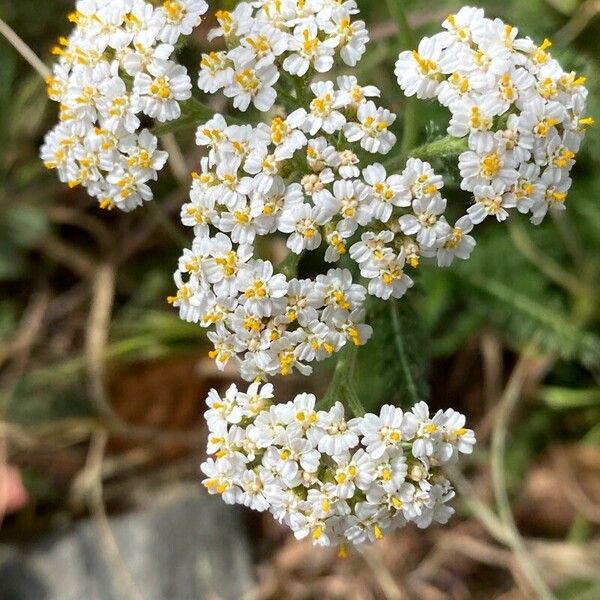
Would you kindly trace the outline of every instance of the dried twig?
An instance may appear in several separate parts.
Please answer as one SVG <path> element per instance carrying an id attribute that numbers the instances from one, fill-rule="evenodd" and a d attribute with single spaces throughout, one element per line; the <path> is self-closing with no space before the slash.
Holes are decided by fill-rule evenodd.
<path id="1" fill-rule="evenodd" d="M 72 225 L 89 233 L 96 241 L 103 255 L 109 254 L 114 248 L 115 243 L 113 235 L 103 221 L 93 216 L 86 214 L 81 211 L 69 206 L 61 205 L 50 205 L 45 210 L 48 217 L 52 222 L 63 224 Z"/>
<path id="2" fill-rule="evenodd" d="M 16 343 L 17 349 L 12 351 L 9 344 L 8 354 L 13 357 L 13 361 L 5 379 L 6 383 L 2 394 L 0 406 L 7 410 L 14 395 L 17 385 L 26 369 L 33 345 L 39 334 L 49 299 L 49 293 L 45 289 L 33 295 L 23 316 L 20 325 L 14 338 L 12 344 Z M 7 464 L 8 448 L 7 438 L 2 430 L 0 437 L 0 466 Z M 5 481 L 0 478 L 0 498 L 6 497 Z M 2 524 L 5 512 L 0 508 L 0 527 Z M 0 502 L 0 507 L 5 506 L 3 502 Z"/>
<path id="3" fill-rule="evenodd" d="M 137 426 L 126 423 L 114 412 L 108 397 L 105 384 L 105 359 L 115 287 L 115 269 L 113 265 L 105 263 L 97 268 L 93 286 L 92 304 L 86 329 L 85 349 L 86 365 L 89 381 L 89 391 L 91 400 L 98 416 L 105 422 L 104 426 L 112 433 L 154 443 L 180 443 L 195 446 L 199 443 L 197 434 L 187 435 L 183 432 L 164 432 L 153 427 Z"/>
<path id="4" fill-rule="evenodd" d="M 600 0 L 588 0 L 579 6 L 571 18 L 555 35 L 556 41 L 562 45 L 569 45 L 583 32 L 590 23 L 600 12 Z"/>
<path id="5" fill-rule="evenodd" d="M 143 600 L 143 596 L 140 591 L 121 555 L 117 542 L 111 529 L 103 499 L 102 474 L 102 466 L 109 433 L 103 430 L 99 430 L 92 436 L 88 457 L 84 471 L 80 475 L 79 482 L 83 485 L 88 485 L 88 501 L 91 513 L 97 524 L 100 536 L 100 541 L 111 566 L 115 574 L 115 580 L 120 583 L 120 588 L 124 593 L 126 597 L 132 600 Z"/>
<path id="6" fill-rule="evenodd" d="M 48 235 L 39 241 L 38 249 L 46 254 L 55 261 L 65 266 L 78 275 L 83 278 L 88 278 L 94 269 L 94 260 L 82 250 L 55 236 Z"/>
<path id="7" fill-rule="evenodd" d="M 93 282 L 92 301 L 86 328 L 85 347 L 86 366 L 89 382 L 88 388 L 91 400 L 98 415 L 109 421 L 118 420 L 107 397 L 105 386 L 105 368 L 104 359 L 108 337 L 115 290 L 115 269 L 113 265 L 105 263 L 97 267 Z"/>
<path id="8" fill-rule="evenodd" d="M 133 231 L 127 237 L 124 241 L 117 258 L 117 264 L 122 264 L 130 258 L 144 246 L 153 236 L 160 225 L 159 219 L 154 219 L 142 224 Z M 165 214 L 170 214 L 174 211 L 179 209 L 187 194 L 187 189 L 179 188 L 166 198 L 161 207 Z"/>
<path id="9" fill-rule="evenodd" d="M 563 449 L 558 446 L 552 449 L 552 458 L 555 466 L 559 474 L 559 480 L 561 483 L 563 492 L 571 504 L 588 520 L 595 523 L 600 523 L 600 505 L 593 502 L 587 495 L 577 480 Z"/>
<path id="10" fill-rule="evenodd" d="M 545 582 L 529 552 L 517 528 L 512 511 L 506 488 L 504 456 L 505 452 L 508 427 L 513 412 L 517 405 L 526 382 L 531 360 L 525 352 L 520 358 L 509 380 L 500 403 L 500 409 L 492 432 L 491 455 L 491 465 L 494 494 L 500 520 L 509 535 L 507 541 L 514 553 L 518 564 L 535 594 L 542 600 L 551 600 L 555 598 L 552 592 Z"/>
<path id="11" fill-rule="evenodd" d="M 402 600 L 410 597 L 406 591 L 401 590 L 399 584 L 394 578 L 382 561 L 380 556 L 376 549 L 367 545 L 357 547 L 358 552 L 361 554 L 372 571 L 383 593 L 386 600 Z"/>
<path id="12" fill-rule="evenodd" d="M 161 141 L 165 149 L 169 155 L 169 166 L 174 176 L 182 187 L 187 188 L 190 180 L 189 171 L 183 154 L 174 134 L 170 133 L 161 137 Z"/>
<path id="13" fill-rule="evenodd" d="M 31 347 L 40 331 L 41 324 L 47 308 L 49 300 L 49 294 L 45 289 L 39 292 L 34 293 L 24 313 L 19 326 L 11 340 L 0 345 L 0 367 L 9 359 L 13 359 L 13 366 L 12 373 L 7 374 L 7 378 L 14 380 L 15 376 L 20 374 L 29 356 Z"/>
<path id="14" fill-rule="evenodd" d="M 484 397 L 486 401 L 486 408 L 491 408 L 496 404 L 501 395 L 502 391 L 503 364 L 502 345 L 498 335 L 491 331 L 485 331 L 482 336 L 480 342 L 482 358 L 483 358 L 484 392 Z"/>
<path id="15" fill-rule="evenodd" d="M 102 421 L 96 418 L 70 418 L 39 425 L 33 425 L 27 426 L 0 422 L 0 434 L 4 435 L 10 440 L 11 446 L 15 446 L 17 450 L 24 451 L 36 449 L 52 449 L 68 447 L 89 439 L 92 434 L 101 426 L 113 435 L 121 437 L 133 442 L 143 443 L 154 446 L 174 445 L 196 449 L 203 447 L 202 437 L 197 431 L 177 430 L 166 430 L 150 426 L 142 426 L 125 423 L 120 420 L 110 421 Z"/>
<path id="16" fill-rule="evenodd" d="M 45 81 L 51 74 L 51 71 L 35 53 L 18 35 L 10 26 L 1 19 L 0 20 L 0 33 L 31 66 Z"/>
<path id="17" fill-rule="evenodd" d="M 471 484 L 455 466 L 446 467 L 446 471 L 454 486 L 459 493 L 462 500 L 468 510 L 481 524 L 488 533 L 496 540 L 504 544 L 508 544 L 510 536 L 506 528 L 500 521 L 492 509 L 483 502 L 479 500 Z"/>

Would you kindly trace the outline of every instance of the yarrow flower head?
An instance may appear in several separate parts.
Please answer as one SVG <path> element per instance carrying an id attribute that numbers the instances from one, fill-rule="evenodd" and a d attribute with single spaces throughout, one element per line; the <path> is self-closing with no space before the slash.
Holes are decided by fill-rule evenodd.
<path id="1" fill-rule="evenodd" d="M 230 124 L 220 113 L 197 128 L 196 141 L 207 153 L 194 177 L 189 202 L 182 208 L 182 223 L 194 228 L 195 240 L 181 258 L 175 280 L 178 291 L 169 301 L 180 310 L 182 318 L 213 330 L 208 334 L 215 347 L 211 353 L 220 369 L 232 362 L 247 381 L 262 380 L 277 374 L 311 373 L 311 362 L 327 359 L 348 344 L 365 345 L 373 331 L 364 321 L 366 295 L 400 298 L 413 283 L 407 271 L 417 265 L 419 255 L 436 256 L 447 265 L 454 257 L 467 258 L 473 246 L 468 217 L 452 228 L 443 217 L 446 204 L 440 193 L 443 183 L 427 163 L 411 160 L 401 174 L 388 173 L 380 162 L 361 164 L 360 156 L 390 153 L 397 139 L 392 130 L 396 115 L 375 103 L 381 92 L 374 86 L 361 86 L 354 76 L 341 76 L 335 80 L 317 80 L 305 90 L 301 81 L 293 97 L 288 91 L 280 98 L 292 111 L 277 110 L 274 116 L 256 126 Z M 357 12 L 354 2 L 310 2 L 296 5 L 266 2 L 251 7 L 241 2 L 232 13 L 218 12 L 219 27 L 210 37 L 225 36 L 229 49 L 227 54 L 203 56 L 200 80 L 206 92 L 221 89 L 243 111 L 251 102 L 266 110 L 274 103 L 280 69 L 296 76 L 310 63 L 311 73 L 323 72 L 340 44 L 346 49 L 366 38 L 358 24 L 351 25 L 352 33 L 339 28 Z M 348 268 L 332 268 L 313 280 L 290 277 L 259 255 L 257 242 L 261 235 L 284 234 L 291 255 L 324 249 L 326 262 L 337 263 L 343 256 L 356 262 L 364 283 L 355 283 Z M 266 97 L 271 99 L 268 108 L 257 105 Z M 212 67 L 218 63 L 224 67 L 217 73 Z M 341 59 L 349 62 L 348 52 Z"/>
<path id="2" fill-rule="evenodd" d="M 594 121 L 585 112 L 586 98 L 585 77 L 564 71 L 549 51 L 553 44 L 546 38 L 539 46 L 528 37 L 518 37 L 518 29 L 497 19 L 485 18 L 483 9 L 464 7 L 443 22 L 444 31 L 421 41 L 417 50 L 401 53 L 396 66 L 398 81 L 406 95 L 427 99 L 435 98 L 451 112 L 448 135 L 458 138 L 467 138 L 468 149 L 459 156 L 461 188 L 473 194 L 474 202 L 467 214 L 472 224 L 478 224 L 489 216 L 503 222 L 512 208 L 529 215 L 533 224 L 540 224 L 548 212 L 563 210 L 571 182 L 569 175 L 586 130 Z"/>
<path id="3" fill-rule="evenodd" d="M 208 8 L 205 0 L 166 0 L 159 6 L 140 0 L 80 0 L 68 18 L 76 26 L 68 38 L 61 38 L 52 52 L 59 57 L 47 82 L 49 97 L 60 104 L 60 121 L 47 135 L 41 150 L 42 159 L 47 168 L 57 170 L 60 180 L 72 187 L 80 185 L 105 208 L 129 211 L 152 199 L 153 195 L 148 183 L 155 178 L 166 162 L 167 153 L 158 149 L 157 138 L 147 129 L 143 129 L 141 119 L 144 115 L 162 122 L 176 120 L 181 114 L 180 102 L 191 98 L 192 83 L 185 68 L 171 59 L 180 36 L 190 34 Z"/>
<path id="4" fill-rule="evenodd" d="M 284 2 L 265 0 L 251 3 L 239 2 L 233 11 L 219 10 L 216 15 L 219 26 L 210 32 L 209 39 L 224 38 L 228 47 L 228 51 L 205 54 L 201 61 L 198 84 L 201 90 L 212 93 L 222 89 L 226 96 L 234 99 L 234 106 L 244 112 L 252 103 L 259 111 L 268 112 L 276 102 L 277 94 L 274 86 L 282 75 L 302 77 L 311 72 L 326 73 L 331 70 L 338 55 L 347 66 L 355 66 L 364 53 L 369 37 L 363 21 L 352 21 L 358 10 L 354 1 L 342 2 L 331 0 L 312 0 L 300 2 Z"/>
<path id="5" fill-rule="evenodd" d="M 423 40 L 416 51 L 401 54 L 396 69 L 405 93 L 447 102 L 453 113 L 448 132 L 453 136 L 468 136 L 469 149 L 460 155 L 461 187 L 474 195 L 474 204 L 457 221 L 447 222 L 443 179 L 427 161 L 410 157 L 400 173 L 366 157 L 389 154 L 397 141 L 392 129 L 397 116 L 376 103 L 381 92 L 373 86 L 362 87 L 352 75 L 306 83 L 298 77 L 292 89 L 277 84 L 282 71 L 287 79 L 328 71 L 343 37 L 336 25 L 357 13 L 354 3 L 319 2 L 239 4 L 233 13 L 218 13 L 219 27 L 210 37 L 225 36 L 229 51 L 218 59 L 232 77 L 221 86 L 207 85 L 206 90 L 223 89 L 243 111 L 252 101 L 261 109 L 271 108 L 279 91 L 282 107 L 258 126 L 229 124 L 222 114 L 199 126 L 195 140 L 207 152 L 191 188 L 190 201 L 182 210 L 182 223 L 195 228 L 192 250 L 186 250 L 176 274 L 177 294 L 170 299 L 184 318 L 215 330 L 208 336 L 215 345 L 214 356 L 220 369 L 233 362 L 245 380 L 263 380 L 276 374 L 311 373 L 311 364 L 338 353 L 347 343 L 364 345 L 373 332 L 364 321 L 366 296 L 400 299 L 414 283 L 411 273 L 423 259 L 434 258 L 442 268 L 469 257 L 475 246 L 474 227 L 490 216 L 502 222 L 513 208 L 530 213 L 538 223 L 549 206 L 561 206 L 571 181 L 568 176 L 587 120 L 581 117 L 586 93 L 580 80 L 562 73 L 548 53 L 548 43 L 538 48 L 530 41 L 517 39 L 515 30 L 485 18 L 481 10 L 465 8 L 445 21 L 446 32 Z M 258 253 L 258 238 L 281 233 L 292 256 L 322 250 L 327 263 L 345 262 L 344 268 L 332 268 L 313 280 L 291 278 Z M 354 282 L 347 260 L 354 261 L 362 281 Z M 557 88 L 550 100 L 540 89 Z M 540 82 L 554 73 L 555 85 Z M 202 61 L 213 63 L 218 57 L 205 56 Z M 201 81 L 210 80 L 202 66 Z M 258 106 L 267 97 L 269 106 Z"/>
<path id="6" fill-rule="evenodd" d="M 179 291 L 170 300 L 184 319 L 218 331 L 208 337 L 221 349 L 212 352 L 220 368 L 233 361 L 247 381 L 295 372 L 311 373 L 310 363 L 330 357 L 349 343 L 362 346 L 371 336 L 371 328 L 363 322 L 367 294 L 385 299 L 402 297 L 413 284 L 408 271 L 418 266 L 420 257 L 437 256 L 439 265 L 449 266 L 455 257 L 467 259 L 475 244 L 469 233 L 474 225 L 466 215 L 452 227 L 445 219 L 446 202 L 440 193 L 444 183 L 427 162 L 410 158 L 401 174 L 388 174 L 382 163 L 360 164 L 360 153 L 388 153 L 396 140 L 389 128 L 396 116 L 368 99 L 379 95 L 376 87 L 361 88 L 355 78 L 343 77 L 334 82 L 322 81 L 312 85 L 308 108 L 301 107 L 286 115 L 278 115 L 256 126 L 229 125 L 222 114 L 199 126 L 195 141 L 207 151 L 199 173 L 194 173 L 190 201 L 182 207 L 182 223 L 194 228 L 195 240 L 181 258 L 175 280 Z M 326 262 L 336 263 L 344 256 L 354 261 L 365 283 L 354 283 L 350 269 L 334 267 L 314 280 L 289 278 L 277 273 L 273 264 L 258 257 L 257 241 L 260 236 L 282 233 L 292 256 L 324 248 Z M 277 290 L 273 296 L 272 282 L 277 279 Z M 342 150 L 339 138 L 347 138 Z"/>
<path id="7" fill-rule="evenodd" d="M 206 477 L 202 482 L 210 494 L 219 495 L 229 504 L 242 504 L 259 512 L 269 512 L 281 523 L 289 527 L 298 539 L 308 538 L 318 546 L 339 546 L 343 553 L 346 544 L 370 543 L 411 522 L 424 529 L 435 522 L 445 524 L 454 512 L 449 503 L 455 495 L 452 486 L 444 474 L 444 466 L 457 461 L 460 453 L 471 454 L 475 443 L 474 431 L 464 427 L 465 417 L 452 409 L 430 415 L 427 405 L 422 401 L 407 413 L 390 405 L 383 406 L 378 414 L 368 414 L 363 417 L 347 419 L 342 405 L 338 402 L 328 410 L 319 410 L 314 395 L 301 394 L 285 404 L 274 403 L 272 386 L 253 384 L 245 394 L 232 385 L 223 398 L 213 389 L 207 401 L 209 408 L 205 415 L 209 427 L 208 458 L 201 468 Z"/>

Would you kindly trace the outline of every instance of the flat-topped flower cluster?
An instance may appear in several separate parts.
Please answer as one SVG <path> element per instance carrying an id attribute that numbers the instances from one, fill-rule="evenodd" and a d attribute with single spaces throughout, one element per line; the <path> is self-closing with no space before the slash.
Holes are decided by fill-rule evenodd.
<path id="1" fill-rule="evenodd" d="M 220 26 L 210 32 L 209 39 L 223 38 L 227 45 L 227 50 L 202 55 L 198 84 L 201 90 L 212 93 L 222 89 L 226 96 L 233 99 L 234 107 L 244 112 L 252 104 L 260 111 L 269 111 L 278 97 L 274 86 L 283 73 L 302 78 L 309 72 L 325 73 L 331 70 L 338 55 L 347 66 L 355 66 L 365 51 L 369 37 L 363 21 L 352 21 L 352 16 L 359 12 L 355 0 L 260 0 L 253 2 L 240 2 L 232 12 L 220 10 L 215 13 Z"/>
<path id="2" fill-rule="evenodd" d="M 388 176 L 385 167 L 377 162 L 361 169 L 358 153 L 388 153 L 396 140 L 388 128 L 396 116 L 373 103 L 380 91 L 373 86 L 361 87 L 354 77 L 344 76 L 333 82 L 317 82 L 310 87 L 314 97 L 309 106 L 256 126 L 228 124 L 220 114 L 198 128 L 196 142 L 209 150 L 193 180 L 189 203 L 182 206 L 182 223 L 195 229 L 193 247 L 184 252 L 175 275 L 178 293 L 169 300 L 179 309 L 182 318 L 216 330 L 208 334 L 216 349 L 212 353 L 220 369 L 230 360 L 237 363 L 244 379 L 251 381 L 294 371 L 310 374 L 308 363 L 330 357 L 349 341 L 360 346 L 370 338 L 371 328 L 362 323 L 366 293 L 385 299 L 400 298 L 413 283 L 404 267 L 417 267 L 421 256 L 437 256 L 440 265 L 450 265 L 454 257 L 467 258 L 475 244 L 468 216 L 451 228 L 443 216 L 447 205 L 440 193 L 444 181 L 425 162 L 411 158 L 402 174 Z M 256 259 L 258 237 L 275 233 L 285 234 L 289 251 L 297 255 L 324 247 L 326 262 L 336 262 L 346 255 L 356 263 L 368 287 L 353 282 L 349 269 L 333 269 L 313 280 L 287 280 L 270 262 Z"/>
<path id="3" fill-rule="evenodd" d="M 218 494 L 229 504 L 242 504 L 256 511 L 270 511 L 277 520 L 291 528 L 298 539 L 310 538 L 314 544 L 323 546 L 368 543 L 382 538 L 386 533 L 412 522 L 422 529 L 434 522 L 445 523 L 454 512 L 448 503 L 454 496 L 453 488 L 443 472 L 443 466 L 457 461 L 459 453 L 471 453 L 476 440 L 473 431 L 465 427 L 465 417 L 452 409 L 431 414 L 426 404 L 420 401 L 409 413 L 390 405 L 382 406 L 380 413 L 347 420 L 343 406 L 339 402 L 328 410 L 317 410 L 315 396 L 301 393 L 288 403 L 273 404 L 273 386 L 253 384 L 243 393 L 233 384 L 222 397 L 213 389 L 207 399 L 209 409 L 205 414 L 209 429 L 208 452 L 210 456 L 201 468 L 206 476 L 203 482 L 210 494 Z"/>
<path id="4" fill-rule="evenodd" d="M 418 49 L 402 53 L 395 67 L 400 86 L 407 95 L 424 99 L 435 98 L 452 112 L 448 133 L 457 138 L 468 136 L 469 149 L 459 156 L 461 188 L 474 194 L 474 203 L 468 211 L 472 223 L 479 223 L 490 215 L 503 222 L 508 216 L 508 210 L 515 208 L 521 213 L 530 214 L 532 223 L 539 225 L 549 210 L 564 210 L 567 193 L 571 185 L 570 173 L 586 129 L 594 120 L 585 113 L 586 96 L 585 77 L 564 71 L 550 53 L 551 42 L 546 38 L 539 47 L 528 37 L 518 37 L 518 29 L 501 21 L 485 18 L 482 8 L 463 7 L 457 14 L 449 16 L 443 23 L 445 31 L 421 40 Z"/>
<path id="5" fill-rule="evenodd" d="M 49 97 L 60 104 L 60 121 L 47 135 L 41 152 L 46 168 L 57 170 L 60 180 L 72 187 L 80 185 L 105 208 L 117 208 L 128 211 L 153 198 L 148 182 L 155 179 L 167 160 L 167 153 L 159 150 L 156 137 L 141 125 L 142 115 L 162 122 L 176 120 L 181 115 L 180 102 L 191 97 L 192 82 L 185 68 L 171 59 L 180 36 L 190 34 L 208 8 L 205 0 L 165 0 L 158 8 L 143 0 L 79 0 L 69 20 L 76 25 L 69 38 L 61 38 L 53 53 L 60 57 L 47 81 Z"/>
<path id="6" fill-rule="evenodd" d="M 381 94 L 375 86 L 360 86 L 354 76 L 340 76 L 336 83 L 324 80 L 310 85 L 311 101 L 287 115 L 283 113 L 260 125 L 229 125 L 221 114 L 198 127 L 195 141 L 208 150 L 199 174 L 195 172 L 189 202 L 182 207 L 181 221 L 194 229 L 195 241 L 182 255 L 174 278 L 179 292 L 169 300 L 180 309 L 181 318 L 212 329 L 208 338 L 216 345 L 212 354 L 221 370 L 232 359 L 246 380 L 265 379 L 278 373 L 289 374 L 295 369 L 308 375 L 310 362 L 322 360 L 339 351 L 348 341 L 361 346 L 371 336 L 371 328 L 362 323 L 366 293 L 383 299 L 400 298 L 414 283 L 406 270 L 417 267 L 421 257 L 437 257 L 438 265 L 449 266 L 455 257 L 468 258 L 476 242 L 469 234 L 474 225 L 466 215 L 452 227 L 444 217 L 447 204 L 441 194 L 443 179 L 425 162 L 411 157 L 402 173 L 389 175 L 381 162 L 362 166 L 359 156 L 389 153 L 397 140 L 389 128 L 396 118 L 389 110 L 377 106 L 373 100 Z M 325 262 L 353 261 L 367 284 L 353 283 L 350 269 L 333 269 L 311 281 L 288 280 L 268 261 L 260 260 L 259 236 L 284 234 L 289 251 L 295 255 L 323 249 Z"/>
<path id="7" fill-rule="evenodd" d="M 381 92 L 374 86 L 361 86 L 353 75 L 306 85 L 283 56 L 291 27 L 317 28 L 339 10 L 324 0 L 309 3 L 261 3 L 252 9 L 246 2 L 219 17 L 222 27 L 212 34 L 225 36 L 229 48 L 222 56 L 232 72 L 209 85 L 205 68 L 201 69 L 201 86 L 208 91 L 229 90 L 235 69 L 266 64 L 273 72 L 292 80 L 290 87 L 277 86 L 284 104 L 291 108 L 258 125 L 230 125 L 221 114 L 199 126 L 195 140 L 208 151 L 192 186 L 190 201 L 182 210 L 182 223 L 195 228 L 193 248 L 185 252 L 175 276 L 178 292 L 172 300 L 184 319 L 217 329 L 208 335 L 215 345 L 213 353 L 220 368 L 233 358 L 246 380 L 265 379 L 277 373 L 310 372 L 308 364 L 339 351 L 348 340 L 362 345 L 371 331 L 362 323 L 365 292 L 382 299 L 401 298 L 414 283 L 409 274 L 423 258 L 436 257 L 439 266 L 449 266 L 455 258 L 468 259 L 476 243 L 470 232 L 489 215 L 505 221 L 510 207 L 532 214 L 532 221 L 539 224 L 549 207 L 562 208 L 570 180 L 568 174 L 589 119 L 582 116 L 587 92 L 580 77 L 564 73 L 548 53 L 548 42 L 536 47 L 530 39 L 518 39 L 516 28 L 485 18 L 481 9 L 465 8 L 443 22 L 447 31 L 423 40 L 416 51 L 401 53 L 396 70 L 404 92 L 424 98 L 438 97 L 453 113 L 448 132 L 454 137 L 468 136 L 469 149 L 460 155 L 461 188 L 473 193 L 475 203 L 452 225 L 445 218 L 447 203 L 441 193 L 444 179 L 426 162 L 410 157 L 402 173 L 391 175 L 383 164 L 368 161 L 369 154 L 389 154 L 397 140 L 391 128 L 397 116 L 376 104 Z M 333 270 L 314 281 L 288 281 L 267 261 L 261 261 L 257 237 L 282 233 L 292 254 L 323 250 L 325 262 L 354 261 L 363 281 L 352 284 L 350 271 Z M 234 106 L 244 109 L 266 91 L 255 85 L 256 95 L 234 96 Z M 341 6 L 347 19 L 358 10 L 352 1 Z M 318 33 L 319 44 L 328 41 L 329 24 Z M 333 59 L 322 69 L 307 63 L 313 73 L 330 69 Z M 274 87 L 267 103 L 261 110 L 271 108 L 276 96 Z M 297 311 L 298 306 L 310 306 L 311 311 Z"/>

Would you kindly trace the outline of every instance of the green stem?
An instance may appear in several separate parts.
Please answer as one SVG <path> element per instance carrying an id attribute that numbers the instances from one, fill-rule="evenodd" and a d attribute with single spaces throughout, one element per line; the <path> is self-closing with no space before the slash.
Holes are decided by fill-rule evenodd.
<path id="1" fill-rule="evenodd" d="M 404 6 L 404 0 L 386 0 L 389 12 L 396 22 L 398 26 L 398 40 L 402 48 L 412 48 L 416 46 L 416 40 L 413 32 L 408 20 Z"/>
<path id="2" fill-rule="evenodd" d="M 467 138 L 458 138 L 447 136 L 442 138 L 415 148 L 410 152 L 410 156 L 426 160 L 430 160 L 434 158 L 439 158 L 444 159 L 454 157 L 468 149 Z"/>
<path id="3" fill-rule="evenodd" d="M 394 338 L 401 369 L 404 375 L 407 390 L 410 397 L 410 401 L 414 406 L 420 399 L 410 366 L 404 342 L 403 333 L 397 310 L 397 301 L 391 301 L 389 304 L 392 324 L 394 332 Z"/>
<path id="4" fill-rule="evenodd" d="M 358 351 L 358 347 L 353 344 L 349 343 L 339 354 L 333 377 L 327 392 L 318 405 L 319 410 L 329 410 L 337 401 L 341 402 L 351 410 L 355 416 L 362 416 L 366 412 L 361 402 L 355 386 L 356 362 Z"/>
<path id="5" fill-rule="evenodd" d="M 170 122 L 159 124 L 152 128 L 152 133 L 158 137 L 205 122 L 211 119 L 217 112 L 194 97 L 180 103 L 181 109 L 181 115 L 179 119 Z M 239 124 L 244 122 L 242 119 L 228 115 L 225 116 L 228 123 L 235 123 Z"/>
<path id="6" fill-rule="evenodd" d="M 180 248 L 184 248 L 188 246 L 189 240 L 173 223 L 169 218 L 169 217 L 163 210 L 159 202 L 155 200 L 147 203 L 148 208 L 152 212 L 155 219 L 168 237 Z"/>
<path id="7" fill-rule="evenodd" d="M 296 97 L 296 101 L 299 106 L 308 106 L 308 92 L 310 84 L 311 78 L 311 72 L 309 69 L 309 72 L 301 78 L 293 77 L 293 84 L 295 89 Z"/>
<path id="8" fill-rule="evenodd" d="M 276 266 L 275 271 L 278 273 L 284 274 L 288 280 L 293 278 L 297 276 L 298 271 L 298 267 L 304 253 L 299 254 L 291 253 L 280 263 Z"/>
<path id="9" fill-rule="evenodd" d="M 286 101 L 291 107 L 298 108 L 300 105 L 299 100 L 284 90 L 283 86 L 279 83 L 276 87 L 276 92 L 277 90 L 278 97 Z"/>
<path id="10" fill-rule="evenodd" d="M 444 159 L 455 158 L 463 152 L 468 149 L 467 138 L 458 138 L 447 136 L 445 137 L 423 145 L 414 148 L 406 153 L 402 152 L 397 155 L 392 157 L 385 163 L 385 167 L 389 170 L 398 169 L 402 168 L 408 157 L 419 158 L 423 160 L 430 161 L 433 159 Z"/>
<path id="11" fill-rule="evenodd" d="M 359 394 L 355 388 L 355 386 L 348 383 L 345 387 L 346 396 L 349 407 L 352 411 L 355 417 L 361 417 L 365 415 L 366 411 L 360 400 Z"/>
<path id="12" fill-rule="evenodd" d="M 402 155 L 406 155 L 417 139 L 418 131 L 418 109 L 416 99 L 411 97 L 412 98 L 408 98 L 404 109 L 403 128 L 403 132 L 400 147 L 400 151 Z"/>

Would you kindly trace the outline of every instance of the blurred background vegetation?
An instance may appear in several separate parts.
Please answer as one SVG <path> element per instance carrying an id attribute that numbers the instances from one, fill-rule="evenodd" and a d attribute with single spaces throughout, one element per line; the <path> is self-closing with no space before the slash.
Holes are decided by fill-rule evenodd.
<path id="1" fill-rule="evenodd" d="M 458 515 L 450 526 L 425 532 L 401 531 L 369 552 L 342 563 L 325 550 L 316 554 L 258 516 L 247 516 L 257 568 L 255 598 L 529 598 L 549 587 L 557 599 L 600 599 L 600 301 L 598 281 L 600 266 L 600 157 L 600 127 L 591 128 L 578 159 L 566 210 L 535 229 L 522 215 L 514 214 L 506 225 L 488 221 L 476 231 L 478 245 L 470 261 L 442 270 L 423 264 L 411 294 L 396 305 L 372 308 L 376 336 L 359 355 L 360 386 L 367 409 L 390 401 L 409 406 L 416 397 L 427 399 L 434 408 L 451 406 L 466 413 L 481 442 L 464 476 L 455 472 Z M 46 101 L 44 81 L 0 37 L 0 360 L 1 454 L 21 472 L 30 500 L 18 513 L 4 519 L 0 541 L 18 542 L 34 538 L 57 523 L 86 516 L 89 503 L 79 481 L 95 436 L 104 435 L 109 441 L 100 481 L 109 511 L 134 505 L 132 491 L 141 479 L 195 480 L 203 442 L 201 411 L 207 388 L 228 383 L 233 373 L 218 374 L 207 359 L 201 329 L 181 322 L 164 300 L 172 289 L 172 272 L 189 233 L 179 226 L 178 213 L 190 182 L 176 165 L 155 188 L 156 201 L 130 215 L 101 212 L 81 190 L 69 190 L 44 169 L 37 152 L 44 134 L 56 120 L 56 106 Z M 502 17 L 538 41 L 548 37 L 563 68 L 585 74 L 590 92 L 588 112 L 598 120 L 600 95 L 600 3 L 593 0 L 488 0 L 478 2 L 490 16 Z M 401 116 L 411 110 L 419 144 L 443 135 L 446 114 L 431 102 L 408 103 L 393 80 L 393 64 L 399 50 L 407 47 L 388 11 L 395 2 L 358 1 L 373 39 L 359 68 L 359 79 L 383 89 L 383 103 Z M 73 4 L 67 0 L 0 0 L 0 14 L 48 64 L 54 39 L 70 31 L 65 16 Z M 414 0 L 403 3 L 416 39 L 439 30 L 441 20 L 461 6 L 460 2 Z M 470 200 L 458 190 L 455 160 L 443 165 L 450 203 L 460 215 Z M 210 18 L 181 53 L 193 73 L 200 50 L 205 49 Z M 190 130 L 176 133 L 188 171 L 194 169 L 199 157 Z M 308 382 L 317 392 L 327 388 L 328 368 Z M 308 383 L 294 380 L 278 384 L 287 396 Z M 222 99 L 204 99 L 223 111 Z M 214 0 L 213 6 L 226 7 L 236 2 Z"/>

